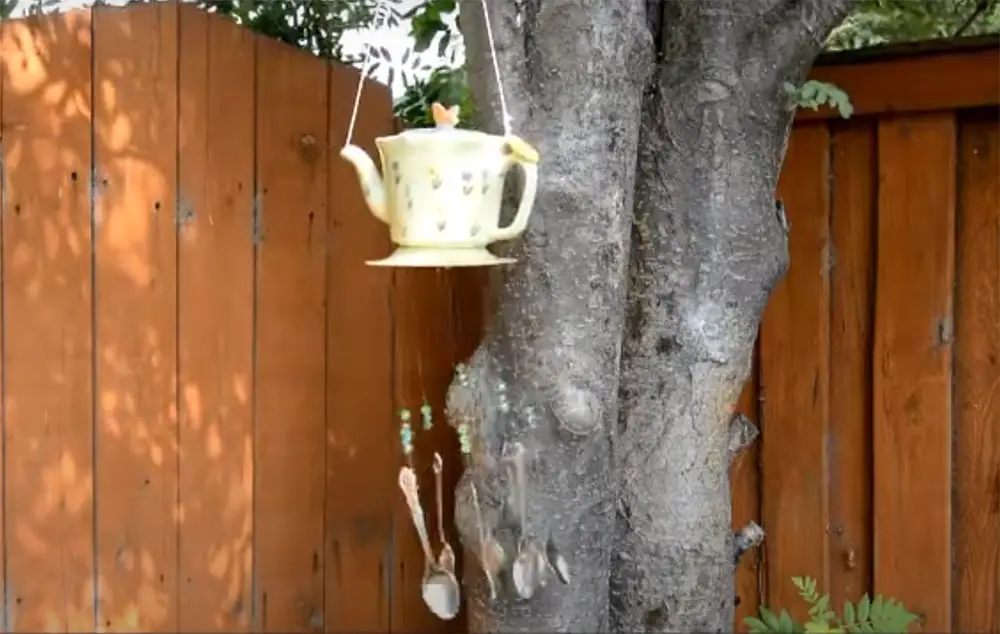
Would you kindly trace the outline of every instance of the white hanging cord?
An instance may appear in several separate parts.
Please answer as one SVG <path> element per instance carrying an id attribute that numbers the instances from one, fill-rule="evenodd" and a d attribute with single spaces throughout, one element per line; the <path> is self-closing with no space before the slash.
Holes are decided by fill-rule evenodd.
<path id="1" fill-rule="evenodd" d="M 360 104 L 361 96 L 365 79 L 371 67 L 372 56 L 370 53 L 371 43 L 366 39 L 363 48 L 363 56 L 364 62 L 360 73 L 352 112 L 344 146 L 350 145 L 352 139 Z M 377 33 L 385 26 L 390 10 L 380 3 L 376 9 L 377 20 L 373 21 L 373 25 L 369 31 L 372 33 Z"/>
<path id="2" fill-rule="evenodd" d="M 483 14 L 490 50 L 491 57 L 497 86 L 504 131 L 504 135 L 508 136 L 512 134 L 512 120 L 507 108 L 500 72 L 491 24 L 486 0 L 481 0 Z"/>

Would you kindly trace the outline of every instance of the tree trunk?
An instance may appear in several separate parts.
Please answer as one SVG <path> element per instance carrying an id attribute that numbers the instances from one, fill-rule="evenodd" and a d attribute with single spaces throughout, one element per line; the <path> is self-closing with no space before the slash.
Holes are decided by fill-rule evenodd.
<path id="1" fill-rule="evenodd" d="M 540 149 L 541 186 L 528 232 L 505 250 L 519 262 L 502 274 L 492 328 L 447 397 L 450 421 L 472 426 L 473 453 L 456 491 L 456 523 L 465 548 L 464 582 L 472 632 L 729 631 L 733 622 L 733 549 L 730 518 L 728 421 L 749 370 L 758 323 L 770 292 L 787 265 L 786 225 L 772 198 L 792 118 L 783 82 L 800 83 L 827 33 L 844 14 L 850 0 L 603 0 L 491 0 L 489 4 L 500 73 L 516 133 Z M 493 601 L 482 565 L 477 502 L 486 528 L 495 534 L 510 559 L 517 557 L 510 455 L 522 446 L 527 470 L 526 536 L 545 552 L 547 542 L 557 546 L 572 570 L 568 585 L 553 579 L 528 600 L 516 599 L 507 564 Z M 460 3 L 474 96 L 483 130 L 500 133 L 499 100 L 479 1 Z"/>

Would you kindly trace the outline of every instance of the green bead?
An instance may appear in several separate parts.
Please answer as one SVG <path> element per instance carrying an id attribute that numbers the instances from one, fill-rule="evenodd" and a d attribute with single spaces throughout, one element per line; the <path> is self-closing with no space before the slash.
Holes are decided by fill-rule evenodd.
<path id="1" fill-rule="evenodd" d="M 409 421 L 411 418 L 411 414 L 409 410 L 404 408 L 399 411 L 399 417 L 401 421 Z"/>

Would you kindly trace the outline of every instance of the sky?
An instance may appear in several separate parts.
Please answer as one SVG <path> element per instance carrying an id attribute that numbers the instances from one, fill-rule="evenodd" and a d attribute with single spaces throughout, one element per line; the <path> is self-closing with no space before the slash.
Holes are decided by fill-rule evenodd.
<path id="1" fill-rule="evenodd" d="M 380 28 L 377 33 L 369 35 L 361 32 L 350 33 L 344 36 L 344 46 L 348 53 L 355 54 L 361 52 L 366 37 L 372 39 L 370 43 L 388 49 L 394 59 L 399 59 L 409 46 L 409 22 L 406 21 L 394 28 Z M 61 0 L 58 4 L 60 10 L 68 10 L 92 5 L 93 0 Z M 432 66 L 437 66 L 442 60 L 436 55 L 436 47 L 432 46 L 422 57 L 424 61 Z M 418 4 L 421 0 L 397 0 L 396 4 L 402 13 Z M 392 88 L 393 94 L 397 97 L 401 96 L 405 88 L 397 73 Z M 386 83 L 388 75 L 388 68 L 381 68 L 372 76 L 377 80 Z M 23 14 L 31 3 L 26 0 L 14 15 Z M 108 5 L 124 5 L 127 0 L 107 0 Z"/>

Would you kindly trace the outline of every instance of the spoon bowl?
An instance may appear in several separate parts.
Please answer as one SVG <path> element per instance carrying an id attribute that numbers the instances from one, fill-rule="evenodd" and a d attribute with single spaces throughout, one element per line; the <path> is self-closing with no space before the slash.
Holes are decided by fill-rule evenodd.
<path id="1" fill-rule="evenodd" d="M 520 597 L 526 600 L 532 598 L 538 589 L 545 586 L 547 569 L 544 557 L 533 543 L 526 543 L 513 563 L 511 573 L 515 589 Z"/>
<path id="2" fill-rule="evenodd" d="M 457 615 L 461 601 L 458 581 L 450 570 L 444 570 L 435 562 L 427 533 L 423 510 L 420 504 L 416 476 L 410 467 L 402 467 L 399 477 L 399 486 L 404 495 L 411 514 L 411 519 L 418 535 L 425 559 L 424 575 L 421 584 L 422 598 L 432 613 L 443 620 L 450 620 Z"/>
<path id="3" fill-rule="evenodd" d="M 461 601 L 459 585 L 454 575 L 450 571 L 440 569 L 436 571 L 428 571 L 422 582 L 422 597 L 426 605 L 434 615 L 443 620 L 451 620 L 458 614 Z"/>

